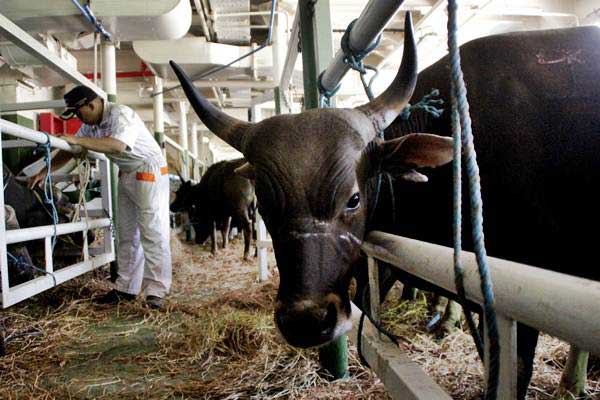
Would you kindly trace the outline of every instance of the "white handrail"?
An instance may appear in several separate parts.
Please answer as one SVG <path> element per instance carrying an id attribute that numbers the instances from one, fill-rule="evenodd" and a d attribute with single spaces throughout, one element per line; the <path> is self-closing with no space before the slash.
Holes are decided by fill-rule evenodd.
<path id="1" fill-rule="evenodd" d="M 5 120 L 0 120 L 0 130 L 3 134 L 7 134 L 37 143 L 44 144 L 47 142 L 47 138 L 46 134 Z M 82 150 L 80 146 L 72 146 L 64 140 L 49 134 L 51 146 L 75 154 L 81 153 Z M 88 151 L 87 154 L 88 157 L 100 160 L 107 160 L 106 155 L 92 151 Z"/>
<path id="2" fill-rule="evenodd" d="M 600 353 L 600 321 L 597 317 L 600 300 L 600 282 L 589 280 L 492 257 L 488 257 L 493 282 L 497 311 L 501 314 L 574 344 L 582 349 L 595 353 Z M 362 246 L 363 251 L 369 256 L 386 262 L 413 275 L 428 281 L 449 291 L 455 293 L 452 249 L 446 247 L 380 232 L 371 232 Z M 462 260 L 464 271 L 464 285 L 467 298 L 480 304 L 483 302 L 475 257 L 473 253 L 462 251 Z"/>

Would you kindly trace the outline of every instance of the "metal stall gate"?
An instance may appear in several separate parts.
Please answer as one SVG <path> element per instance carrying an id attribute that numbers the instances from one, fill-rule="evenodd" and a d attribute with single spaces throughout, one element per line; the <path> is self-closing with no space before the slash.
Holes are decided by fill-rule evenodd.
<path id="1" fill-rule="evenodd" d="M 115 260 L 115 252 L 112 234 L 111 218 L 112 214 L 109 163 L 104 155 L 89 151 L 87 157 L 98 162 L 98 167 L 101 184 L 101 208 L 87 210 L 88 218 L 82 217 L 80 222 L 56 224 L 56 229 L 51 225 L 11 230 L 7 231 L 5 226 L 4 195 L 0 196 L 0 267 L 2 298 L 2 307 L 6 308 L 39 293 L 92 270 L 107 264 Z M 45 242 L 44 251 L 45 257 L 44 275 L 13 287 L 9 287 L 7 249 L 7 245 L 41 239 Z M 56 231 L 57 236 L 78 232 L 82 232 L 84 236 L 82 254 L 84 260 L 56 271 L 53 266 L 52 239 Z M 18 144 L 22 146 L 26 146 L 31 143 L 38 144 L 46 144 L 49 137 L 51 147 L 70 152 L 75 154 L 81 151 L 79 147 L 71 146 L 65 141 L 7 121 L 0 120 L 0 131 L 2 135 L 8 134 L 21 139 Z M 103 246 L 91 248 L 87 240 L 87 232 L 91 229 L 103 229 L 104 241 Z M 0 177 L 0 185 L 4 186 L 3 177 Z M 2 161 L 2 156 L 0 151 L 0 164 Z"/>

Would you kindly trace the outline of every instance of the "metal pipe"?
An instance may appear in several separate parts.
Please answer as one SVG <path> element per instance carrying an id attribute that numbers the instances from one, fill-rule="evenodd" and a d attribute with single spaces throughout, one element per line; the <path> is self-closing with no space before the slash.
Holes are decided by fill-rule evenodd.
<path id="1" fill-rule="evenodd" d="M 567 341 L 593 353 L 600 353 L 600 319 L 596 318 L 600 301 L 600 282 L 580 278 L 492 257 L 488 257 L 496 301 L 495 306 L 498 313 Z M 453 250 L 446 247 L 380 232 L 371 232 L 361 248 L 367 255 L 389 263 L 413 275 L 428 281 L 456 294 L 453 267 Z M 476 261 L 473 253 L 463 251 L 464 284 L 467 298 L 479 304 L 483 303 Z"/>
<path id="2" fill-rule="evenodd" d="M 198 157 L 198 126 L 196 122 L 193 122 L 191 126 L 191 151 L 193 156 Z"/>
<path id="3" fill-rule="evenodd" d="M 101 22 L 97 20 L 90 8 L 89 5 L 82 6 L 78 0 L 71 0 L 74 5 L 75 5 L 87 21 L 91 23 L 95 27 L 95 31 L 103 35 L 106 40 L 111 40 L 111 35 L 104 27 Z"/>
<path id="4" fill-rule="evenodd" d="M 165 135 L 164 138 L 164 143 L 169 145 L 171 146 L 177 151 L 184 153 L 184 150 L 182 146 L 181 146 L 175 141 L 171 138 Z M 203 165 L 205 164 L 197 157 L 193 155 L 188 153 L 188 156 Z"/>
<path id="5" fill-rule="evenodd" d="M 114 254 L 101 254 L 90 259 L 61 269 L 53 273 L 53 277 L 48 275 L 41 276 L 32 280 L 11 288 L 2 294 L 2 307 L 6 308 L 19 302 L 29 298 L 34 295 L 41 292 L 54 287 L 54 279 L 56 279 L 56 284 L 59 285 L 62 283 L 112 262 L 115 258 Z"/>
<path id="6" fill-rule="evenodd" d="M 53 236 L 54 234 L 54 225 L 47 225 L 45 226 L 41 226 L 11 230 L 7 230 L 5 235 L 6 239 L 6 244 L 11 244 L 40 239 Z M 82 232 L 86 230 L 93 229 L 102 228 L 110 226 L 111 222 L 109 218 L 102 218 L 86 220 L 84 217 L 81 222 L 58 224 L 56 227 L 56 235 L 64 235 L 76 232 Z"/>
<path id="7" fill-rule="evenodd" d="M 93 51 L 94 57 L 93 81 L 94 85 L 98 85 L 98 35 L 95 31 L 94 36 L 94 43 L 93 48 L 94 46 L 94 53 Z"/>
<path id="8" fill-rule="evenodd" d="M 39 101 L 30 102 L 10 103 L 0 104 L 0 112 L 4 113 L 9 112 L 29 110 L 36 110 L 47 109 L 64 108 L 66 105 L 63 99 L 59 100 Z"/>
<path id="9" fill-rule="evenodd" d="M 349 40 L 349 46 L 354 51 L 364 51 L 380 34 L 399 9 L 404 0 L 371 0 L 366 6 L 351 30 Z M 344 62 L 345 55 L 341 49 L 336 53 L 334 58 L 328 66 L 322 77 L 321 83 L 324 89 L 331 91 L 335 89 L 344 76 L 350 68 Z"/>
<path id="10" fill-rule="evenodd" d="M 209 30 L 208 27 L 207 23 L 200 0 L 194 0 L 194 4 L 198 15 L 199 16 L 201 28 L 205 37 L 207 42 L 213 41 L 212 40 L 211 35 Z"/>
<path id="11" fill-rule="evenodd" d="M 187 104 L 184 100 L 179 103 L 179 138 L 180 144 L 183 149 L 183 156 L 181 168 L 181 172 L 184 179 L 189 179 L 188 160 L 188 142 L 187 119 Z"/>
<path id="12" fill-rule="evenodd" d="M 5 120 L 0 119 L 0 128 L 2 132 L 8 134 L 40 144 L 45 144 L 47 141 L 47 137 L 45 133 L 39 132 Z M 72 146 L 62 139 L 49 135 L 51 146 L 74 154 L 77 154 L 81 152 L 81 147 L 77 146 Z M 106 155 L 88 150 L 87 155 L 91 158 L 102 160 L 106 160 Z"/>
<path id="13" fill-rule="evenodd" d="M 153 97 L 153 102 L 154 131 L 155 138 L 160 147 L 164 147 L 162 145 L 164 133 L 164 111 L 163 94 Z M 163 79 L 157 76 L 154 79 L 154 92 L 161 92 L 163 85 Z"/>
<path id="14" fill-rule="evenodd" d="M 107 95 L 108 101 L 112 102 L 116 101 L 117 90 L 116 69 L 116 56 L 115 47 L 113 43 L 106 41 L 102 41 L 102 70 L 101 74 L 102 86 Z"/>

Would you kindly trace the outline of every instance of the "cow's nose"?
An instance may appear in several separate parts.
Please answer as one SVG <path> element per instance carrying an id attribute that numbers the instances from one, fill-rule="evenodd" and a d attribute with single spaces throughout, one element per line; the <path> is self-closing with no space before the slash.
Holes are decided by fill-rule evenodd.
<path id="1" fill-rule="evenodd" d="M 298 347 L 306 348 L 323 344 L 333 340 L 337 334 L 341 334 L 337 328 L 340 322 L 340 315 L 341 301 L 340 297 L 334 294 L 328 294 L 323 301 L 307 300 L 300 300 L 290 303 L 281 303 L 277 309 L 275 315 L 276 321 L 279 329 L 289 344 Z"/>

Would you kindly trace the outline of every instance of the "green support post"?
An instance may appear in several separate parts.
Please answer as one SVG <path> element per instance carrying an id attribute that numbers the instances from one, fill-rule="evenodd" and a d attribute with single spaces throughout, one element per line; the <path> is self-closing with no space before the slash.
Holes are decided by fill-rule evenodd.
<path id="1" fill-rule="evenodd" d="M 298 7 L 300 14 L 300 27 L 303 68 L 304 92 L 304 109 L 319 108 L 319 95 L 317 81 L 319 73 L 326 68 L 333 56 L 332 31 L 329 0 L 320 0 L 316 3 L 309 0 L 300 0 Z M 322 367 L 335 379 L 341 379 L 348 376 L 348 351 L 347 336 L 343 335 L 319 349 L 319 359 Z M 275 91 L 276 106 L 280 98 L 278 87 Z M 318 35 L 319 41 L 315 40 Z"/>
<path id="2" fill-rule="evenodd" d="M 163 145 L 164 139 L 164 133 L 162 132 L 155 132 L 154 135 L 156 141 L 159 145 L 159 147 L 163 148 L 164 144 Z"/>
<path id="3" fill-rule="evenodd" d="M 310 109 L 317 108 L 319 103 L 319 97 L 317 83 L 318 72 L 317 68 L 316 41 L 313 20 L 315 16 L 314 2 L 310 0 L 300 0 L 298 7 L 300 14 L 300 32 L 303 69 L 304 101 L 304 109 Z"/>
<path id="4" fill-rule="evenodd" d="M 282 101 L 281 94 L 282 90 L 278 87 L 275 87 L 274 90 L 275 111 L 275 115 L 279 115 L 282 113 L 282 109 L 281 105 Z"/>

